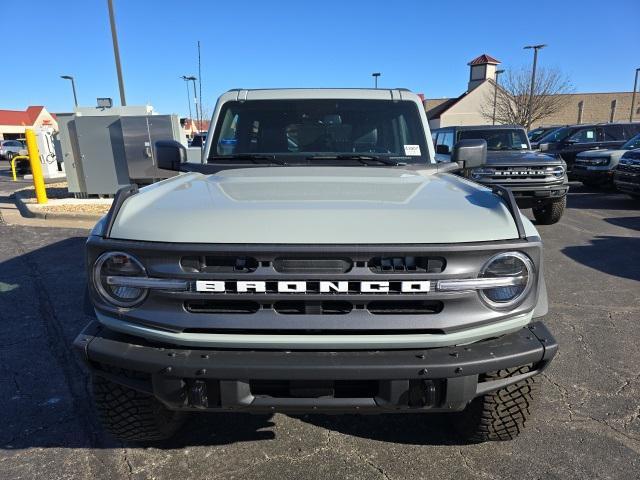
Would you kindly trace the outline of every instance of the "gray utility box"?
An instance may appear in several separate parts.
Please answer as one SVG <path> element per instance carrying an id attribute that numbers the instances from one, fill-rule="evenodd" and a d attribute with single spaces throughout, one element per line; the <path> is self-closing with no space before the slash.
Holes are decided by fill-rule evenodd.
<path id="1" fill-rule="evenodd" d="M 123 107 L 110 109 L 78 109 L 75 114 L 64 114 L 59 117 L 59 132 L 57 136 L 57 147 L 60 157 L 64 161 L 68 181 L 69 191 L 79 197 L 90 195 L 113 195 L 118 189 L 131 183 L 146 184 L 175 175 L 176 172 L 160 169 L 156 167 L 154 144 L 159 139 L 173 139 L 186 143 L 177 115 L 150 115 L 141 107 Z"/>

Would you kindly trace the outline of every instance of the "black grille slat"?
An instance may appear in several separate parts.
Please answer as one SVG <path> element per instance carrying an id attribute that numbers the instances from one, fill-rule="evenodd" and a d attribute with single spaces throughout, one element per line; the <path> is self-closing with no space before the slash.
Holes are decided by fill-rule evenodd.
<path id="1" fill-rule="evenodd" d="M 273 263 L 274 270 L 279 273 L 301 273 L 316 274 L 320 273 L 337 274 L 345 273 L 351 270 L 353 266 L 352 260 L 347 258 L 276 258 Z"/>
<path id="2" fill-rule="evenodd" d="M 375 273 L 442 273 L 447 263 L 443 257 L 434 257 L 412 256 L 408 255 L 406 256 L 380 257 L 372 257 L 368 263 L 370 270 Z"/>
<path id="3" fill-rule="evenodd" d="M 199 256 L 185 256 L 181 258 L 180 263 L 182 270 L 188 273 L 197 273 L 195 272 L 216 274 L 223 273 L 250 273 L 255 271 L 258 267 L 258 262 L 254 257 L 236 256 L 221 256 L 201 255 Z"/>

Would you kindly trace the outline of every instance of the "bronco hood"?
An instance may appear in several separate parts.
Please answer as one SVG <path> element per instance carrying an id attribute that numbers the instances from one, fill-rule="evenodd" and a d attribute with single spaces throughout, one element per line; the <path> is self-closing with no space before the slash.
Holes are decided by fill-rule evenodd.
<path id="1" fill-rule="evenodd" d="M 182 174 L 144 188 L 126 200 L 117 214 L 110 233 L 111 238 L 163 242 L 251 244 L 397 244 L 474 242 L 517 238 L 517 230 L 513 218 L 501 199 L 486 188 L 451 174 L 413 171 L 393 168 L 361 167 L 260 167 L 223 171 L 209 176 L 198 173 Z M 529 221 L 523 218 L 527 234 L 537 234 Z"/>
<path id="2" fill-rule="evenodd" d="M 547 166 L 560 165 L 562 164 L 562 160 L 552 156 L 528 150 L 522 151 L 487 151 L 487 165 L 492 166 Z"/>

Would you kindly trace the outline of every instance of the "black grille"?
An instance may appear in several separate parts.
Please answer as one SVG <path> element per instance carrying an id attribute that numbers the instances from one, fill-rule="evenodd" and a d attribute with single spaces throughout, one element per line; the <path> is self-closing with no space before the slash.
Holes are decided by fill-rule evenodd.
<path id="1" fill-rule="evenodd" d="M 224 314 L 251 314 L 256 313 L 260 308 L 259 302 L 235 300 L 194 300 L 192 301 L 185 302 L 185 308 L 188 312 L 193 313 Z"/>
<path id="2" fill-rule="evenodd" d="M 345 273 L 351 270 L 353 265 L 351 260 L 347 258 L 276 258 L 273 263 L 273 268 L 280 273 L 299 273 L 320 274 L 318 273 L 338 274 Z"/>
<path id="3" fill-rule="evenodd" d="M 258 266 L 258 262 L 254 257 L 236 256 L 210 256 L 205 255 L 201 256 L 188 256 L 182 257 L 180 263 L 182 270 L 188 273 L 194 273 L 198 272 L 205 273 L 247 273 L 254 272 Z"/>
<path id="4" fill-rule="evenodd" d="M 427 301 L 399 300 L 395 301 L 391 300 L 384 300 L 382 301 L 372 301 L 367 304 L 367 309 L 371 314 L 378 315 L 386 315 L 390 314 L 397 315 L 414 315 L 435 314 L 440 313 L 443 309 L 443 302 L 439 301 Z"/>
<path id="5" fill-rule="evenodd" d="M 446 262 L 444 258 L 440 257 L 404 256 L 374 257 L 369 262 L 369 267 L 372 272 L 377 273 L 405 273 L 409 272 L 422 273 L 440 273 L 444 270 Z"/>
<path id="6" fill-rule="evenodd" d="M 373 315 L 425 315 L 441 313 L 444 306 L 442 301 L 406 300 L 376 300 L 367 302 L 339 301 L 282 300 L 271 303 L 262 303 L 255 301 L 233 300 L 192 300 L 185 302 L 185 308 L 188 312 L 198 314 L 254 314 L 261 310 L 270 310 L 282 315 L 346 315 L 355 310 L 365 311 Z"/>
<path id="7" fill-rule="evenodd" d="M 618 164 L 617 169 L 619 171 L 627 172 L 638 173 L 640 172 L 640 163 L 635 165 L 629 164 Z"/>

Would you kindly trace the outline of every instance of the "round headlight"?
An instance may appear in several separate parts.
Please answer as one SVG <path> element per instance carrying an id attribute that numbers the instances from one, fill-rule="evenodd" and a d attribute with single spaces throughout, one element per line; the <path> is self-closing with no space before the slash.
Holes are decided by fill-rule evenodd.
<path id="1" fill-rule="evenodd" d="M 494 256 L 483 266 L 479 274 L 479 278 L 492 278 L 497 279 L 500 286 L 479 290 L 480 297 L 492 308 L 498 310 L 513 308 L 522 302 L 532 287 L 534 279 L 534 264 L 528 256 L 519 252 L 505 252 Z"/>
<path id="2" fill-rule="evenodd" d="M 557 178 L 561 178 L 564 176 L 565 172 L 565 168 L 562 166 L 557 166 L 553 167 L 548 167 L 547 170 L 548 172 Z"/>
<path id="3" fill-rule="evenodd" d="M 144 300 L 147 293 L 147 289 L 132 286 L 113 284 L 112 277 L 146 277 L 146 272 L 141 262 L 131 255 L 123 252 L 106 252 L 99 257 L 96 261 L 93 268 L 93 283 L 96 290 L 99 294 L 106 302 L 117 306 L 126 308 L 135 306 Z"/>

